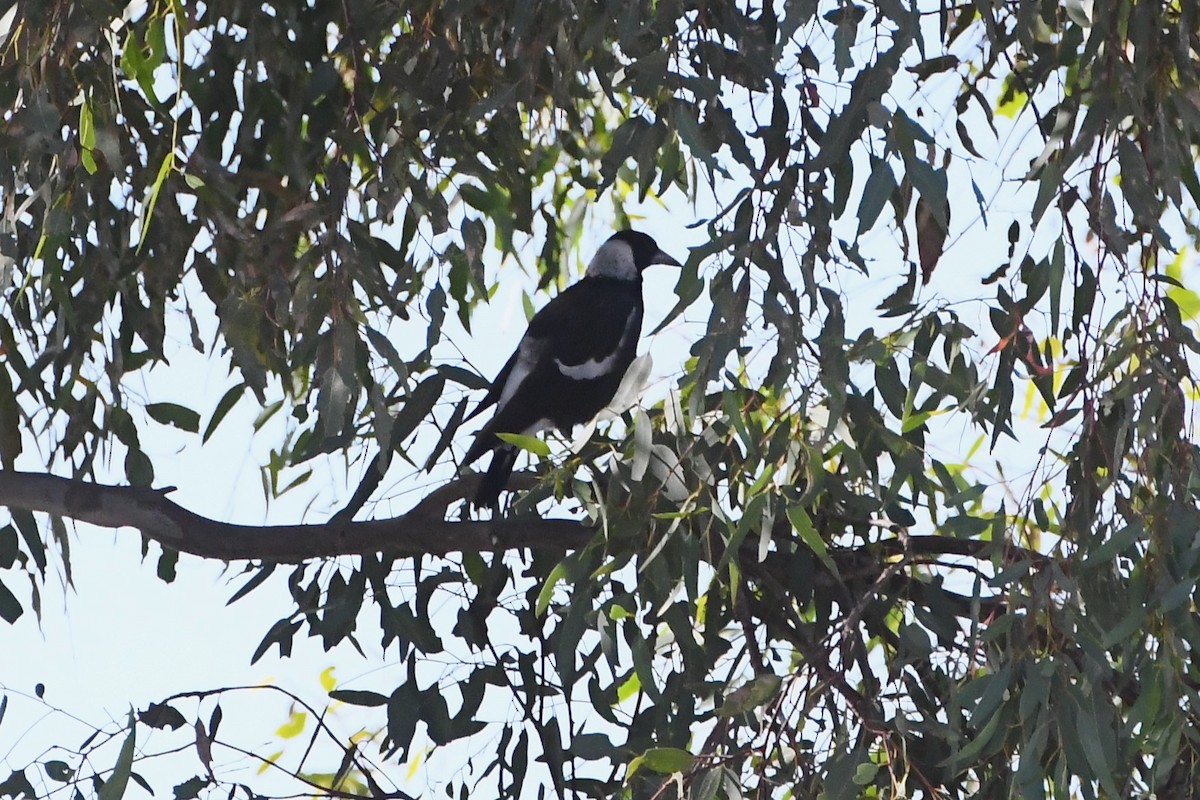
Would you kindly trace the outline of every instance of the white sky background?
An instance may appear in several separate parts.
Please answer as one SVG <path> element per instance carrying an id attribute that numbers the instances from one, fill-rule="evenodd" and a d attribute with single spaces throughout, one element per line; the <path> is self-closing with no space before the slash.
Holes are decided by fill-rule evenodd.
<path id="1" fill-rule="evenodd" d="M 71 539 L 72 587 L 52 577 L 44 588 L 41 623 L 29 612 L 11 628 L 0 629 L 0 692 L 9 697 L 6 715 L 0 722 L 0 781 L 10 768 L 58 756 L 46 749 L 57 744 L 79 745 L 90 730 L 178 691 L 270 682 L 293 691 L 321 709 L 325 701 L 317 675 L 332 665 L 340 687 L 390 692 L 403 678 L 394 647 L 383 655 L 370 602 L 359 616 L 358 638 L 366 657 L 345 644 L 326 654 L 317 640 L 297 636 L 293 658 L 280 660 L 274 647 L 256 666 L 248 666 L 250 656 L 271 625 L 292 607 L 284 582 L 291 569 L 284 566 L 262 587 L 229 608 L 223 604 L 243 582 L 239 565 L 226 566 L 183 555 L 174 584 L 164 584 L 155 576 L 156 544 L 143 564 L 140 538 L 134 530 L 109 531 L 81 525 Z M 250 524 L 320 522 L 347 500 L 361 473 L 361 462 L 344 474 L 340 460 L 331 460 L 306 486 L 266 506 L 259 471 L 282 428 L 282 413 L 246 446 L 246 432 L 259 411 L 248 393 L 203 448 L 198 438 L 148 421 L 141 428 L 143 444 L 155 464 L 157 486 L 176 485 L 173 501 L 214 519 Z M 975 171 L 973 176 L 989 200 L 997 193 L 986 232 L 978 222 L 977 200 L 951 175 L 953 218 L 948 246 L 931 286 L 920 294 L 963 302 L 964 321 L 981 334 L 975 357 L 989 370 L 995 361 L 982 355 L 995 341 L 981 305 L 969 301 L 995 295 L 978 281 L 1006 259 L 1009 213 L 1027 225 L 1033 192 L 1013 193 L 1005 181 L 1020 177 L 1043 146 L 1027 113 L 1013 123 L 997 117 L 1004 138 L 992 143 L 983 123 L 968 125 L 980 151 L 1007 166 L 1005 175 L 955 149 Z M 520 296 L 533 282 L 513 265 L 505 266 L 496 298 L 473 317 L 474 337 L 459 330 L 452 308 L 447 315 L 447 332 L 471 362 L 490 378 L 498 371 L 525 329 Z M 226 360 L 197 355 L 187 342 L 186 325 L 174 329 L 178 350 L 170 355 L 171 368 L 157 368 L 146 378 L 145 395 L 155 402 L 177 402 L 200 411 L 204 422 L 231 382 Z M 244 696 L 226 703 L 223 734 L 264 754 L 280 749 L 272 732 L 287 719 L 288 702 L 280 697 Z M 647 405 L 664 395 L 708 317 L 702 305 L 640 348 L 655 358 Z M 711 200 L 693 210 L 678 195 L 666 198 L 669 211 L 647 202 L 640 209 L 646 219 L 636 226 L 655 236 L 662 247 L 682 261 L 704 234 L 686 225 L 713 212 Z M 848 337 L 876 321 L 873 308 L 903 281 L 904 265 L 879 261 L 869 277 L 838 275 L 848 303 Z M 359 513 L 386 516 L 408 508 L 423 492 L 411 494 L 407 482 L 430 483 L 397 461 L 373 499 L 384 501 Z M 645 331 L 651 331 L 673 306 L 675 274 L 665 267 L 647 271 Z M 203 769 L 193 751 L 161 760 L 161 767 L 137 766 L 159 794 Z M 977 433 L 965 427 L 929 437 L 931 453 L 952 462 L 964 458 Z M 891 212 L 886 207 L 878 224 L 861 239 L 865 254 L 895 258 L 897 233 L 885 223 Z M 407 766 L 392 763 L 385 770 L 402 790 L 419 795 L 445 778 L 419 773 L 406 780 Z M 346 736 L 363 724 L 383 724 L 382 710 L 341 709 L 332 720 Z M 1003 441 L 995 457 L 1027 470 L 1033 448 Z M 242 763 L 241 781 L 268 792 L 253 763 L 217 751 L 216 763 Z M 596 224 L 581 251 L 586 259 L 611 231 Z M 822 103 L 840 107 L 848 89 L 821 85 Z M 952 72 L 927 84 L 921 92 L 952 91 L 958 83 Z M 308 764 L 312 770 L 335 770 L 338 756 L 327 750 Z M 836 233 L 850 239 L 856 227 L 854 198 Z M 18 466 L 37 471 L 41 455 L 31 446 Z M 105 771 L 117 757 L 112 746 L 94 766 Z M 856 169 L 856 196 L 869 174 L 864 162 Z M 1038 237 L 1059 235 L 1049 214 Z M 1031 418 L 1025 424 L 1040 445 L 1046 437 Z M 1018 382 L 1014 414 L 1022 413 L 1024 382 Z M 460 432 L 454 450 L 461 455 L 470 435 Z M 46 686 L 45 703 L 32 697 L 38 682 Z M 194 706 L 177 704 L 191 722 Z M 495 275 L 495 253 L 487 274 Z M 728 184 L 728 197 L 741 187 Z"/>
<path id="2" fill-rule="evenodd" d="M 240 563 L 228 566 L 181 554 L 175 583 L 165 584 L 154 574 L 159 547 L 152 543 L 148 560 L 141 562 L 141 539 L 134 529 L 111 530 L 67 523 L 79 532 L 71 538 L 72 587 L 64 587 L 60 572 L 44 585 L 42 623 L 30 612 L 0 634 L 0 687 L 9 698 L 5 719 L 0 720 L 0 773 L 36 760 L 63 757 L 45 749 L 57 744 L 79 745 L 92 729 L 69 720 L 70 714 L 98 727 L 178 691 L 269 682 L 290 689 L 321 709 L 325 700 L 318 673 L 332 665 L 340 688 L 368 688 L 388 694 L 403 678 L 394 644 L 386 657 L 381 651 L 377 616 L 368 600 L 359 619 L 358 638 L 367 658 L 345 645 L 325 654 L 319 640 L 297 635 L 292 659 L 279 659 L 274 646 L 255 666 L 248 666 L 251 655 L 272 624 L 291 608 L 285 582 L 292 569 L 283 564 L 266 584 L 228 608 L 224 603 L 246 580 Z M 246 447 L 247 431 L 260 410 L 248 392 L 203 448 L 196 437 L 149 421 L 141 428 L 143 445 L 156 467 L 155 486 L 177 486 L 170 498 L 181 506 L 219 520 L 249 524 L 322 522 L 347 500 L 361 474 L 361 462 L 344 475 L 338 458 L 318 470 L 308 485 L 266 505 L 259 470 L 279 436 L 286 414 L 278 414 Z M 452 312 L 447 315 L 447 331 L 468 358 L 489 376 L 498 371 L 526 329 L 521 296 L 532 282 L 511 264 L 501 274 L 515 282 L 500 289 L 494 301 L 473 317 L 474 337 L 462 333 Z M 170 368 L 156 367 L 144 384 L 144 396 L 154 402 L 177 402 L 200 411 L 204 425 L 217 401 L 232 384 L 227 359 L 202 357 L 191 349 L 183 322 L 176 327 Z M 288 715 L 286 698 L 257 696 L 228 703 L 222 728 L 225 737 L 244 725 L 236 739 L 268 754 L 277 748 L 266 744 Z M 397 460 L 375 497 L 360 516 L 401 513 L 423 494 L 406 485 L 436 482 Z M 646 332 L 663 319 L 674 303 L 675 270 L 657 267 L 645 278 Z M 636 226 L 659 237 L 661 244 L 682 258 L 701 235 L 647 202 L 655 220 Z M 659 384 L 664 370 L 678 372 L 691 342 L 676 326 L 643 343 L 640 352 L 653 351 Z M 140 767 L 159 793 L 189 776 L 186 756 Z M 357 720 L 343 729 L 348 736 L 369 720 L 382 724 L 382 708 L 366 712 L 344 706 L 341 714 Z M 40 452 L 29 446 L 18 468 L 39 469 Z M 310 760 L 311 769 L 335 770 L 338 756 Z M 583 249 L 589 255 L 608 233 L 600 229 Z M 461 455 L 471 438 L 464 433 L 455 438 L 455 451 Z M 420 793 L 425 781 L 419 774 L 405 788 Z M 45 704 L 32 695 L 37 683 L 45 684 Z M 242 780 L 259 787 L 252 763 Z M 405 774 L 406 764 L 388 769 L 394 779 Z M 191 767 L 200 775 L 201 764 L 193 754 Z M 188 703 L 176 705 L 190 717 Z"/>

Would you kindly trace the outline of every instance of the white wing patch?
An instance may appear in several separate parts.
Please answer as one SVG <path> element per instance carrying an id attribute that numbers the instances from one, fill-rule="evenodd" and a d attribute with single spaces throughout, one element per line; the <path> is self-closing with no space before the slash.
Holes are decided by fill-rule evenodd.
<path id="1" fill-rule="evenodd" d="M 610 372 L 617 357 L 617 351 L 602 360 L 590 359 L 578 365 L 569 366 L 564 364 L 560 359 L 554 359 L 562 374 L 574 380 L 586 380 L 598 378 Z"/>
<path id="2" fill-rule="evenodd" d="M 505 383 L 497 402 L 497 413 L 504 408 L 506 404 L 516 392 L 538 363 L 545 344 L 543 340 L 526 335 L 519 344 L 517 359 Z"/>
<path id="3" fill-rule="evenodd" d="M 555 358 L 555 363 L 563 375 L 574 380 L 589 380 L 601 377 L 611 372 L 621 351 L 625 348 L 634 332 L 633 328 L 637 318 L 637 308 L 632 308 L 629 313 L 625 326 L 618 344 L 614 351 L 602 359 L 593 358 L 576 365 L 566 365 L 561 359 Z"/>

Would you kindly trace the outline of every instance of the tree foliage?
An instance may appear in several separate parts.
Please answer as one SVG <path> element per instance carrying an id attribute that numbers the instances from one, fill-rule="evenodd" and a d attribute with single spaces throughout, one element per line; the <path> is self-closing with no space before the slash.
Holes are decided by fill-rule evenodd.
<path id="1" fill-rule="evenodd" d="M 727 3 L 637 2 L 159 3 L 16 3 L 0 48 L 0 305 L 0 487 L 20 467 L 91 481 L 154 485 L 146 441 L 162 423 L 193 433 L 200 448 L 244 397 L 288 418 L 263 474 L 279 494 L 313 465 L 378 444 L 387 460 L 443 466 L 478 375 L 453 361 L 452 319 L 467 328 L 495 287 L 494 256 L 535 268 L 540 289 L 568 280 L 582 234 L 655 197 L 706 232 L 682 270 L 668 323 L 697 308 L 709 316 L 668 392 L 597 432 L 579 452 L 557 458 L 507 512 L 535 527 L 549 516 L 576 516 L 596 531 L 586 546 L 431 559 L 380 551 L 296 565 L 288 582 L 293 604 L 255 656 L 304 634 L 351 647 L 360 615 L 378 616 L 390 656 L 406 665 L 399 685 L 333 693 L 336 700 L 379 709 L 381 758 L 412 760 L 419 730 L 446 761 L 472 742 L 470 765 L 433 782 L 453 795 L 526 796 L 533 785 L 567 796 L 1022 797 L 1180 796 L 1198 783 L 1197 450 L 1191 437 L 1199 298 L 1186 284 L 1200 190 L 1200 25 L 1195 4 L 1168 0 Z M 3 586 L 67 557 L 59 524 L 40 530 L 25 501 L 11 499 L 12 523 L 0 530 L 0 615 L 15 620 L 24 602 Z M 141 397 L 139 376 L 164 368 L 183 342 L 229 366 L 230 384 L 210 410 Z M 94 785 L 74 766 L 17 771 L 0 789 L 33 792 L 33 772 L 111 797 L 132 771 L 125 751 Z M 387 767 L 353 765 L 355 793 L 382 796 Z M 249 592 L 279 565 L 265 560 L 250 567 Z M 183 791 L 213 791 L 223 778 L 209 774 Z M 163 726 L 170 707 L 127 728 Z M 195 718 L 204 741 L 216 741 L 216 723 Z"/>

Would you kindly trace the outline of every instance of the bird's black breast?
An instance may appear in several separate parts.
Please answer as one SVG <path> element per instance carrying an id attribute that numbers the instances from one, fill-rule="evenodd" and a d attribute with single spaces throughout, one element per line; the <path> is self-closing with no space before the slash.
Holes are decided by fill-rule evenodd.
<path id="1" fill-rule="evenodd" d="M 582 280 L 565 291 L 531 321 L 528 334 L 546 340 L 555 358 L 567 364 L 579 364 L 591 359 L 603 359 L 615 351 L 624 335 L 631 313 L 638 315 L 636 328 L 628 338 L 635 342 L 640 330 L 640 318 L 642 310 L 641 282 L 594 277 Z"/>

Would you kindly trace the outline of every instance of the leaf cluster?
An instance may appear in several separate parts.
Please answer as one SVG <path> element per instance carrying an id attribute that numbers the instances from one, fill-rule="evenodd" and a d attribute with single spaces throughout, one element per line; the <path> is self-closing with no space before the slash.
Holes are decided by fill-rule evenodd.
<path id="1" fill-rule="evenodd" d="M 429 779 L 450 793 L 520 797 L 536 784 L 563 796 L 1034 797 L 1178 796 L 1197 784 L 1197 450 L 1192 435 L 1197 302 L 1182 264 L 1196 229 L 1200 12 L 1189 2 L 870 3 L 436 3 L 180 4 L 163 0 L 123 17 L 102 3 L 18 4 L 0 47 L 0 466 L 31 458 L 92 477 L 115 452 L 130 483 L 151 485 L 155 466 L 144 445 L 151 421 L 210 439 L 243 396 L 290 420 L 266 470 L 271 491 L 285 491 L 284 471 L 373 440 L 385 456 L 436 466 L 466 408 L 438 406 L 449 384 L 478 389 L 481 377 L 442 356 L 495 288 L 485 253 L 515 259 L 537 241 L 539 286 L 560 280 L 579 235 L 609 201 L 619 223 L 635 200 L 691 201 L 704 237 L 687 258 L 665 326 L 705 313 L 669 391 L 552 465 L 508 513 L 534 522 L 555 502 L 596 527 L 584 549 L 402 560 L 382 555 L 296 567 L 286 582 L 294 609 L 267 633 L 255 657 L 311 634 L 327 648 L 357 645 L 363 615 L 378 615 L 383 647 L 404 669 L 396 685 L 338 690 L 337 699 L 381 711 L 381 755 L 409 760 L 426 739 L 437 756 L 486 741 L 465 769 Z M 135 378 L 166 364 L 180 341 L 228 365 L 230 385 L 211 413 L 133 392 Z M 0 532 L 0 568 L 42 577 L 67 538 L 19 510 Z M 0 584 L 0 617 L 16 619 L 23 603 Z M 259 564 L 242 593 L 263 584 L 275 565 Z M 31 793 L 14 775 L 3 790 Z"/>

